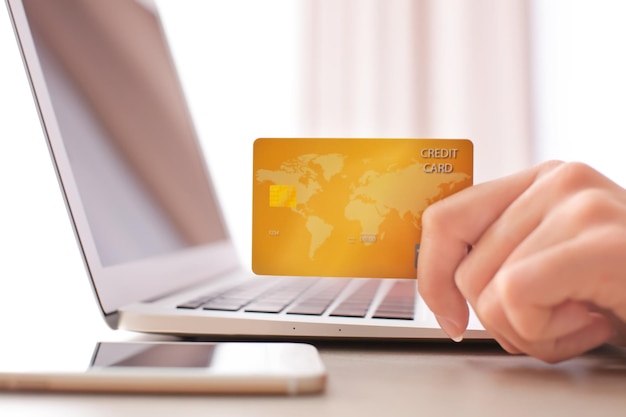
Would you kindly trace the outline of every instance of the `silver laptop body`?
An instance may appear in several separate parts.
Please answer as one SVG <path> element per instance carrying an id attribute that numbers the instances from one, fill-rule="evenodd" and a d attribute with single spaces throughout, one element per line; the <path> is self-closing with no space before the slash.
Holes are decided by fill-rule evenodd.
<path id="1" fill-rule="evenodd" d="M 6 0 L 29 77 L 46 138 L 87 271 L 104 317 L 111 328 L 142 332 L 202 337 L 400 339 L 446 339 L 430 312 L 415 296 L 415 280 L 395 280 L 281 277 L 257 277 L 242 267 L 229 235 L 194 130 L 160 24 L 157 8 L 146 1 L 124 0 Z M 466 338 L 488 337 L 473 318 Z"/>

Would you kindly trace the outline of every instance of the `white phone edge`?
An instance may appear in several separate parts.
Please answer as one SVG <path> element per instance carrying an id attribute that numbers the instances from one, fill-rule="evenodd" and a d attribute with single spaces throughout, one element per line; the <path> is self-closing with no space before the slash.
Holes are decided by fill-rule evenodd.
<path id="1" fill-rule="evenodd" d="M 96 368 L 86 372 L 0 372 L 0 391 L 63 392 L 85 393 L 92 392 L 108 393 L 183 394 L 247 394 L 256 395 L 261 394 L 292 395 L 320 393 L 325 389 L 327 377 L 326 370 L 314 346 L 306 344 L 277 343 L 292 348 L 300 349 L 298 353 L 308 356 L 306 360 L 313 365 L 305 371 L 299 372 L 257 373 L 229 375 L 216 375 L 178 369 L 144 369 L 124 368 L 100 370 Z"/>

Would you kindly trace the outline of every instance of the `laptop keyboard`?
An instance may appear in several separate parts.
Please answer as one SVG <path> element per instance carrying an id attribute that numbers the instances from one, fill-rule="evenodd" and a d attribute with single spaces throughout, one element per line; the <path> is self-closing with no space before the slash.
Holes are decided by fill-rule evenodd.
<path id="1" fill-rule="evenodd" d="M 342 280 L 326 280 L 318 282 L 318 284 L 314 291 L 310 291 L 303 297 L 291 306 L 287 312 L 287 314 L 301 315 L 312 315 L 319 316 L 323 314 L 346 286 L 348 285 L 348 281 Z"/>
<path id="2" fill-rule="evenodd" d="M 382 285 L 382 280 L 366 280 L 356 289 L 331 308 L 334 302 L 346 288 L 352 280 L 346 279 L 299 279 L 282 281 L 268 286 L 268 283 L 261 280 L 257 282 L 252 281 L 229 289 L 207 294 L 180 304 L 176 307 L 182 309 L 196 309 L 226 311 L 239 311 L 274 314 L 283 313 L 293 315 L 321 316 L 327 313 L 332 317 L 366 318 Z M 371 314 L 371 318 L 388 319 L 413 320 L 414 316 L 416 296 L 415 282 L 411 280 L 396 280 L 392 285 Z"/>

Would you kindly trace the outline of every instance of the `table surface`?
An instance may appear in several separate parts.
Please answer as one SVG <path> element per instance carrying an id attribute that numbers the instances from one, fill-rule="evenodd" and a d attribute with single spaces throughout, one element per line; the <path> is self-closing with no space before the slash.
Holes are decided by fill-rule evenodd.
<path id="1" fill-rule="evenodd" d="M 141 415 L 160 416 L 183 415 L 187 417 L 212 415 L 227 416 L 324 416 L 357 415 L 361 416 L 448 415 L 490 416 L 513 415 L 621 416 L 626 414 L 626 353 L 622 348 L 605 347 L 579 358 L 555 365 L 549 365 L 525 356 L 510 356 L 493 344 L 413 343 L 344 343 L 318 342 L 318 346 L 329 373 L 327 388 L 323 394 L 290 397 L 179 395 L 164 396 L 140 395 L 0 393 L 0 415 L 55 416 L 134 416 Z"/>

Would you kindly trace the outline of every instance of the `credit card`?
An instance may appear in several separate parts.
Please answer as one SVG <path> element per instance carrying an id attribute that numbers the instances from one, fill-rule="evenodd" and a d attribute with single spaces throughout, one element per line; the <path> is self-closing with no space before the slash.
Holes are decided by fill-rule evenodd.
<path id="1" fill-rule="evenodd" d="M 473 143 L 466 139 L 407 139 L 303 138 L 260 138 L 254 142 L 253 173 L 252 268 L 257 275 L 284 275 L 332 277 L 415 278 L 421 235 L 421 217 L 425 207 L 473 184 Z"/>

